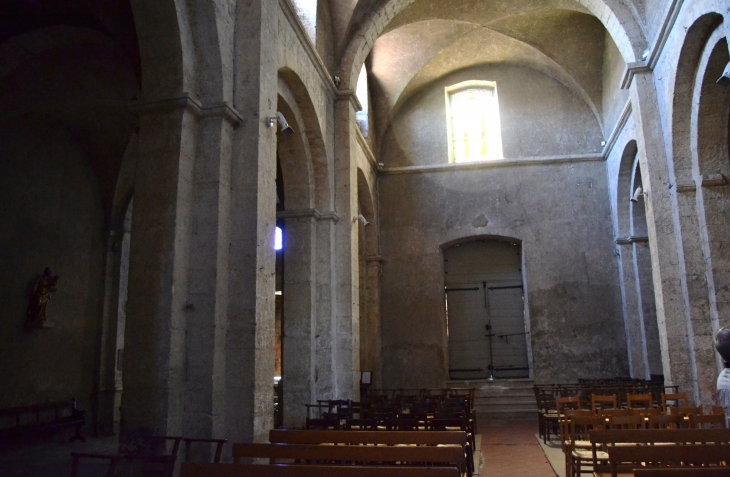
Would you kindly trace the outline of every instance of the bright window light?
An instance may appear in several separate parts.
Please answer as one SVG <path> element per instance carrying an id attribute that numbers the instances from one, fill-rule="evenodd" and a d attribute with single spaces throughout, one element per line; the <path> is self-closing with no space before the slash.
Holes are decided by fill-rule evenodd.
<path id="1" fill-rule="evenodd" d="M 500 159 L 503 158 L 500 117 L 496 83 L 483 81 L 469 81 L 445 88 L 449 141 L 449 162 L 459 163 Z"/>
<path id="2" fill-rule="evenodd" d="M 280 227 L 276 227 L 275 230 L 274 246 L 275 250 L 282 250 L 283 246 L 283 235 L 282 230 Z"/>

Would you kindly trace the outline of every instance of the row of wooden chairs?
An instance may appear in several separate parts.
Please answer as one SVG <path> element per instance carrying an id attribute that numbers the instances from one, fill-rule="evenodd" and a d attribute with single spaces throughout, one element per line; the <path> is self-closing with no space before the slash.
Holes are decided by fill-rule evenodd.
<path id="1" fill-rule="evenodd" d="M 550 438 L 551 431 L 556 430 L 558 412 L 556 408 L 556 398 L 563 397 L 577 396 L 583 406 L 592 405 L 591 399 L 592 395 L 612 396 L 616 394 L 616 407 L 623 408 L 628 406 L 628 395 L 643 395 L 652 394 L 652 402 L 659 402 L 662 394 L 674 394 L 678 392 L 678 386 L 664 386 L 661 382 L 650 381 L 619 379 L 611 380 L 584 380 L 579 384 L 557 384 L 537 385 L 533 386 L 538 409 L 538 420 L 539 434 L 545 442 Z"/>
<path id="2" fill-rule="evenodd" d="M 698 415 L 690 414 L 687 418 L 679 415 L 652 415 L 646 416 L 638 415 L 606 417 L 602 416 L 579 414 L 586 411 L 568 411 L 563 422 L 561 437 L 562 447 L 565 453 L 566 469 L 566 475 L 578 476 L 594 466 L 596 462 L 596 449 L 589 436 L 596 431 L 608 431 L 681 430 L 724 430 L 726 426 L 724 414 L 704 415 Z M 603 450 L 602 459 L 608 457 Z"/>
<path id="3" fill-rule="evenodd" d="M 603 395 L 591 394 L 590 409 L 594 414 L 602 413 L 608 415 L 626 415 L 639 414 L 643 415 L 658 414 L 665 414 L 673 408 L 677 408 L 694 411 L 695 414 L 702 414 L 701 407 L 698 411 L 688 407 L 688 399 L 686 393 L 672 393 L 668 394 L 662 393 L 657 407 L 653 406 L 655 402 L 652 393 L 645 394 L 626 394 L 626 408 L 620 408 L 616 394 L 610 395 Z M 555 406 L 553 411 L 545 414 L 542 418 L 543 432 L 542 436 L 545 444 L 550 437 L 551 430 L 557 429 L 566 410 L 582 410 L 585 404 L 579 395 L 563 396 L 555 399 Z"/>
<path id="4" fill-rule="evenodd" d="M 597 429 L 590 432 L 589 439 L 591 447 L 588 467 L 577 463 L 573 475 L 588 473 L 599 477 L 616 476 L 623 473 L 647 470 L 668 471 L 667 467 L 682 467 L 686 472 L 675 475 L 713 475 L 700 472 L 709 469 L 715 469 L 714 475 L 729 475 L 730 471 L 727 465 L 730 460 L 730 430 L 726 429 L 633 430 L 605 430 Z M 653 475 L 640 472 L 635 475 Z"/>

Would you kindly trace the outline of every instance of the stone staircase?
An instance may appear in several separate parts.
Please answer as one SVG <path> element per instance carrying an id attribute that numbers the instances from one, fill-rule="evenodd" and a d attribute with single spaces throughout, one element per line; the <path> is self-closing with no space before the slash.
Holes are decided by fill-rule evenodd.
<path id="1" fill-rule="evenodd" d="M 448 381 L 446 386 L 457 388 L 475 388 L 475 409 L 479 418 L 502 419 L 537 419 L 537 406 L 533 388 L 533 380 L 500 380 Z"/>

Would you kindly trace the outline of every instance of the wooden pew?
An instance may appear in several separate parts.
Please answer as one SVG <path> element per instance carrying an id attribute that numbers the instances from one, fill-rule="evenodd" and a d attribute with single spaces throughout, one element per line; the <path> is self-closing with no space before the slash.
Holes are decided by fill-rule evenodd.
<path id="1" fill-rule="evenodd" d="M 654 468 L 636 469 L 633 474 L 634 477 L 730 477 L 730 468 L 726 467 L 718 467 L 696 468 Z"/>
<path id="2" fill-rule="evenodd" d="M 319 477 L 460 477 L 459 469 L 452 467 L 415 467 L 393 466 L 337 466 L 315 465 L 264 465 L 183 463 L 181 467 L 181 477 Z"/>
<path id="3" fill-rule="evenodd" d="M 318 461 L 367 464 L 372 463 L 408 463 L 422 467 L 425 463 L 446 465 L 459 468 L 462 472 L 466 471 L 466 459 L 462 448 L 458 446 L 366 446 L 290 444 L 262 444 L 234 443 L 233 448 L 233 460 L 237 463 L 244 458 L 262 458 L 269 459 L 271 464 L 280 459 L 292 459 L 298 461 L 310 461 L 314 463 Z"/>
<path id="4" fill-rule="evenodd" d="M 628 465 L 634 468 L 642 467 L 642 463 L 649 462 L 653 465 L 666 466 L 680 466 L 686 463 L 704 466 L 711 465 L 720 465 L 730 461 L 730 445 L 722 444 L 692 444 L 686 445 L 631 446 L 610 446 L 608 450 L 612 477 L 617 477 L 619 468 Z M 601 477 L 606 474 L 596 472 L 596 476 Z"/>
<path id="5" fill-rule="evenodd" d="M 597 457 L 598 451 L 598 446 L 608 445 L 609 452 L 617 444 L 689 444 L 691 445 L 701 443 L 723 444 L 726 449 L 730 449 L 730 429 L 652 429 L 648 430 L 590 430 L 590 438 L 593 454 L 593 466 L 597 473 L 607 473 Z M 656 447 L 663 447 L 676 448 L 677 446 L 662 445 Z M 640 446 L 620 446 L 624 447 L 633 448 Z M 642 448 L 648 447 L 643 445 Z"/>
<path id="6" fill-rule="evenodd" d="M 301 444 L 330 444 L 353 445 L 388 445 L 392 446 L 401 445 L 435 446 L 444 445 L 456 445 L 461 446 L 465 455 L 468 473 L 473 473 L 473 449 L 466 433 L 462 431 L 342 431 L 324 430 L 320 431 L 314 430 L 271 430 L 269 434 L 270 443 Z"/>
<path id="7" fill-rule="evenodd" d="M 465 432 L 457 431 L 341 431 L 290 430 L 271 430 L 269 434 L 270 443 L 303 444 L 316 444 L 375 445 L 396 445 L 407 444 L 428 446 L 443 445 L 459 445 L 463 447 L 467 444 L 467 437 Z"/>

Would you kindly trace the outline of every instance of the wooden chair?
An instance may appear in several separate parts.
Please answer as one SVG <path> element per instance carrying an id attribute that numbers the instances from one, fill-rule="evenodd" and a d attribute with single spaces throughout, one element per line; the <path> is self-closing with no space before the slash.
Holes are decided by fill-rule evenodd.
<path id="1" fill-rule="evenodd" d="M 668 394 L 662 393 L 661 398 L 661 406 L 664 413 L 668 413 L 668 403 L 677 403 L 672 407 L 688 407 L 689 404 L 686 393 L 678 393 Z M 679 401 L 684 401 L 684 406 L 679 406 Z"/>
<path id="2" fill-rule="evenodd" d="M 573 417 L 596 417 L 592 410 L 583 410 L 577 409 L 575 410 L 566 410 L 559 423 L 560 425 L 560 430 L 561 448 L 564 453 L 567 452 L 567 447 L 571 444 L 568 436 L 569 432 L 569 426 Z"/>
<path id="3" fill-rule="evenodd" d="M 220 461 L 223 448 L 224 445 L 227 441 L 227 439 L 218 439 L 186 438 L 182 438 L 185 445 L 185 462 L 192 462 L 192 444 L 196 443 L 207 444 L 216 444 L 215 452 L 213 458 L 213 463 L 219 463 Z"/>
<path id="4" fill-rule="evenodd" d="M 460 477 L 459 469 L 452 467 L 415 467 L 393 466 L 340 466 L 318 465 L 264 465 L 183 463 L 181 467 L 181 477 Z"/>
<path id="5" fill-rule="evenodd" d="M 563 415 L 567 409 L 574 410 L 581 410 L 581 404 L 579 396 L 574 395 L 572 396 L 562 396 L 556 398 L 556 409 L 559 415 Z"/>
<path id="6" fill-rule="evenodd" d="M 611 395 L 607 396 L 605 395 L 601 395 L 591 394 L 591 402 L 592 410 L 595 412 L 600 409 L 601 410 L 606 409 L 604 408 L 609 404 L 611 409 L 617 409 L 617 398 L 616 394 Z"/>
<path id="7" fill-rule="evenodd" d="M 702 415 L 691 414 L 689 417 L 689 428 L 699 428 L 701 429 L 706 428 L 710 429 L 715 428 L 726 428 L 726 420 L 724 414 L 718 414 Z"/>
<path id="8" fill-rule="evenodd" d="M 653 402 L 652 393 L 646 394 L 627 394 L 627 407 L 630 409 L 651 409 L 653 406 Z"/>
<path id="9" fill-rule="evenodd" d="M 566 459 L 566 476 L 575 477 L 586 473 L 593 474 L 593 453 L 591 450 L 590 431 L 595 430 L 604 430 L 606 425 L 605 419 L 597 416 L 589 417 L 584 417 L 576 416 L 571 419 L 569 427 L 567 451 L 565 455 Z M 607 459 L 608 455 L 604 453 L 598 458 Z"/>

